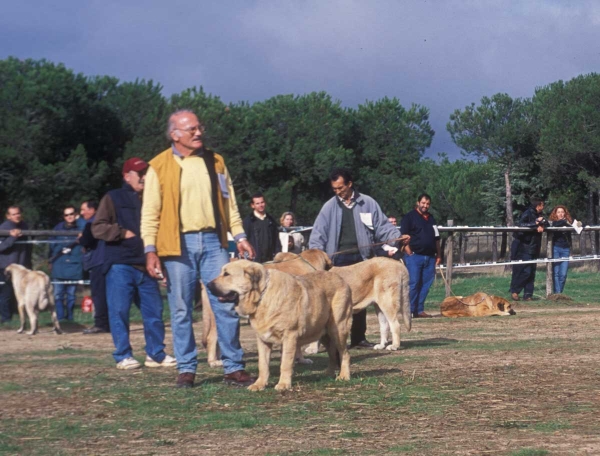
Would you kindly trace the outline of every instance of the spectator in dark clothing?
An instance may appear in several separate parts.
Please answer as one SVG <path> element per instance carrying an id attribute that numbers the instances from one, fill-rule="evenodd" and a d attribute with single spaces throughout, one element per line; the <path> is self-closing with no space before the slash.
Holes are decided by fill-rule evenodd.
<path id="1" fill-rule="evenodd" d="M 0 226 L 0 230 L 9 230 L 9 237 L 0 237 L 0 281 L 5 283 L 0 285 L 0 323 L 9 322 L 12 318 L 13 311 L 16 306 L 16 301 L 11 283 L 6 281 L 4 270 L 9 264 L 18 264 L 31 269 L 31 245 L 14 243 L 20 239 L 24 239 L 22 236 L 22 230 L 27 230 L 28 226 L 22 219 L 22 209 L 18 206 L 10 206 L 6 212 L 6 220 Z"/>
<path id="2" fill-rule="evenodd" d="M 572 244 L 571 239 L 571 233 L 564 231 L 555 231 L 552 233 L 553 247 L 553 258 L 568 258 L 570 255 L 570 249 Z M 553 268 L 553 292 L 556 294 L 563 292 L 567 276 L 569 261 L 557 262 L 552 264 Z M 552 211 L 548 219 L 553 227 L 563 227 L 572 226 L 573 222 L 573 218 L 566 207 L 562 205 L 558 205 Z"/>
<path id="3" fill-rule="evenodd" d="M 530 261 L 538 258 L 540 251 L 542 234 L 547 223 L 543 216 L 544 202 L 535 198 L 531 200 L 531 205 L 524 211 L 519 220 L 518 226 L 523 227 L 536 228 L 536 230 L 521 232 L 515 232 L 513 235 L 513 242 L 511 248 L 511 260 L 517 260 Z M 512 277 L 510 288 L 511 297 L 515 301 L 519 300 L 519 293 L 523 290 L 523 297 L 525 301 L 531 301 L 533 296 L 535 278 L 537 266 L 535 263 L 513 265 Z"/>
<path id="4" fill-rule="evenodd" d="M 274 218 L 266 212 L 266 203 L 264 197 L 261 193 L 257 193 L 252 196 L 250 207 L 253 209 L 253 213 L 246 217 L 243 221 L 243 227 L 250 243 L 253 247 L 256 253 L 255 261 L 261 263 L 272 261 L 276 253 L 281 252 L 282 249 L 277 224 Z"/>
<path id="5" fill-rule="evenodd" d="M 410 241 L 405 250 L 404 260 L 409 273 L 409 297 L 413 318 L 427 318 L 432 317 L 424 311 L 424 303 L 435 276 L 435 267 L 441 263 L 441 253 L 440 240 L 435 219 L 429 212 L 431 197 L 423 192 L 417 199 L 416 208 L 405 215 L 401 222 L 401 233 L 410 235 Z"/>
<path id="6" fill-rule="evenodd" d="M 54 236 L 53 240 L 66 241 L 64 242 L 50 244 L 50 256 L 49 261 L 51 268 L 51 278 L 55 281 L 77 281 L 83 279 L 83 268 L 82 264 L 83 248 L 79 245 L 77 236 Z M 76 284 L 54 283 L 54 291 L 57 316 L 59 320 L 67 319 L 72 322 L 75 300 Z M 72 231 L 81 233 L 85 225 L 85 221 L 77 216 L 76 208 L 73 206 L 66 206 L 63 211 L 63 218 L 65 219 L 54 227 L 54 231 Z"/>
<path id="7" fill-rule="evenodd" d="M 94 306 L 94 325 L 84 330 L 82 334 L 97 334 L 110 332 L 107 302 L 106 299 L 106 289 L 105 276 L 101 271 L 104 260 L 104 241 L 95 239 L 92 234 L 91 230 L 91 226 L 95 218 L 96 211 L 98 207 L 98 203 L 93 200 L 89 200 L 82 203 L 80 209 L 80 215 L 86 222 L 79 244 L 84 248 L 83 263 L 83 269 L 89 273 L 90 284 L 92 299 Z"/>

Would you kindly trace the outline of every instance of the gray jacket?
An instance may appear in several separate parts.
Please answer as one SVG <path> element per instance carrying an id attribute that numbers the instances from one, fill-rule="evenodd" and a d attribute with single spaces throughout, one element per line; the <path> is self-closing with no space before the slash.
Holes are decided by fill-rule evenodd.
<path id="1" fill-rule="evenodd" d="M 401 234 L 399 229 L 390 223 L 378 204 L 374 199 L 366 195 L 360 194 L 355 190 L 356 205 L 353 210 L 358 245 L 363 261 L 375 255 L 375 247 L 371 244 L 383 242 L 395 245 L 395 239 L 399 238 Z M 338 197 L 335 196 L 324 204 L 314 223 L 309 242 L 309 247 L 325 251 L 330 257 L 337 251 L 342 220 L 342 209 L 339 204 Z"/>
<path id="2" fill-rule="evenodd" d="M 31 268 L 31 255 L 32 253 L 31 244 L 14 244 L 18 240 L 24 240 L 29 239 L 24 236 L 20 238 L 10 236 L 0 238 L 0 270 L 2 270 L 12 263 L 19 264 L 28 268 Z M 25 222 L 20 222 L 18 225 L 9 220 L 6 220 L 0 224 L 0 230 L 8 230 L 17 229 L 25 230 L 29 228 Z"/>

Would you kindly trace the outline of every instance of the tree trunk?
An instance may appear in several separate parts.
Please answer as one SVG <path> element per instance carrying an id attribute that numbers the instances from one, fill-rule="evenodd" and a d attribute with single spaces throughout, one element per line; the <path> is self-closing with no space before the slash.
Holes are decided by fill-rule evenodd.
<path id="1" fill-rule="evenodd" d="M 504 175 L 505 179 L 506 193 L 506 199 L 505 203 L 506 211 L 506 226 L 514 226 L 513 213 L 512 193 L 512 189 L 510 181 L 510 176 L 511 166 L 507 165 Z"/>

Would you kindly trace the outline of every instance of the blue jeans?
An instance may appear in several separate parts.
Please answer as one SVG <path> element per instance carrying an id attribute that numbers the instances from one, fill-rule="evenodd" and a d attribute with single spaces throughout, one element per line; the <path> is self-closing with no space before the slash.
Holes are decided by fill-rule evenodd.
<path id="1" fill-rule="evenodd" d="M 67 309 L 66 318 L 68 320 L 73 320 L 73 313 L 75 302 L 76 285 L 54 284 L 54 292 L 57 318 L 62 321 L 65 317 L 65 309 L 64 305 L 66 302 L 66 311 Z M 68 280 L 66 279 L 54 278 L 55 281 Z"/>
<path id="2" fill-rule="evenodd" d="M 227 250 L 222 247 L 216 233 L 193 232 L 181 234 L 181 243 L 182 255 L 177 257 L 165 257 L 164 262 L 167 273 L 167 286 L 172 328 L 174 352 L 177 362 L 177 368 L 180 373 L 195 373 L 198 365 L 196 342 L 194 336 L 192 314 L 196 286 L 199 278 L 205 285 L 218 276 L 222 267 L 230 261 Z M 207 288 L 207 292 L 216 321 L 218 341 L 225 373 L 227 374 L 244 369 L 243 351 L 239 341 L 239 317 L 235 311 L 233 303 L 221 303 Z"/>
<path id="3" fill-rule="evenodd" d="M 166 355 L 164 351 L 165 326 L 162 318 L 163 304 L 157 281 L 151 278 L 149 274 L 130 265 L 120 264 L 113 264 L 106 275 L 106 291 L 109 313 L 110 328 L 115 348 L 113 356 L 117 363 L 125 359 L 133 356 L 132 350 L 129 339 L 129 317 L 132 301 L 139 295 L 140 309 L 142 315 L 145 339 L 146 343 L 145 350 L 148 356 L 158 363 L 162 362 Z"/>
<path id="4" fill-rule="evenodd" d="M 424 303 L 435 276 L 435 257 L 427 256 L 414 253 L 413 255 L 404 255 L 404 260 L 409 273 L 409 295 L 412 315 L 424 312 Z"/>
<path id="5" fill-rule="evenodd" d="M 569 261 L 559 262 L 553 263 L 554 293 L 561 293 L 563 292 L 567 276 L 568 267 Z M 555 245 L 553 248 L 553 258 L 562 258 L 569 257 L 570 253 L 570 249 L 568 248 L 559 247 Z"/>

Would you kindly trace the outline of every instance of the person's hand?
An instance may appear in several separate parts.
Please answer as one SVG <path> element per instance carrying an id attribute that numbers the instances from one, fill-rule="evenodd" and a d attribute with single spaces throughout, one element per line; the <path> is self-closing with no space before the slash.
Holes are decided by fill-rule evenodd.
<path id="1" fill-rule="evenodd" d="M 10 236 L 15 237 L 21 237 L 22 233 L 20 229 L 13 229 L 9 231 L 10 235 Z"/>
<path id="2" fill-rule="evenodd" d="M 125 235 L 125 239 L 129 239 L 135 237 L 136 235 L 132 231 L 128 230 L 126 230 Z"/>
<path id="3" fill-rule="evenodd" d="M 256 255 L 254 250 L 252 246 L 247 240 L 248 239 L 244 239 L 237 243 L 237 248 L 241 259 L 245 258 L 244 257 L 244 253 L 247 252 L 249 261 L 254 259 Z"/>
<path id="4" fill-rule="evenodd" d="M 146 255 L 146 267 L 148 274 L 152 277 L 156 279 L 164 280 L 165 278 L 162 271 L 162 266 L 159 258 L 156 252 L 147 252 Z"/>
<path id="5" fill-rule="evenodd" d="M 400 245 L 407 245 L 409 242 L 411 238 L 410 235 L 406 235 L 406 234 L 400 237 L 398 242 L 399 242 Z"/>
<path id="6" fill-rule="evenodd" d="M 435 261 L 435 265 L 438 266 L 441 264 L 441 257 L 439 256 L 437 256 Z"/>
<path id="7" fill-rule="evenodd" d="M 538 226 L 537 228 L 537 232 L 540 233 L 542 233 L 544 231 L 544 227 L 542 226 Z"/>

